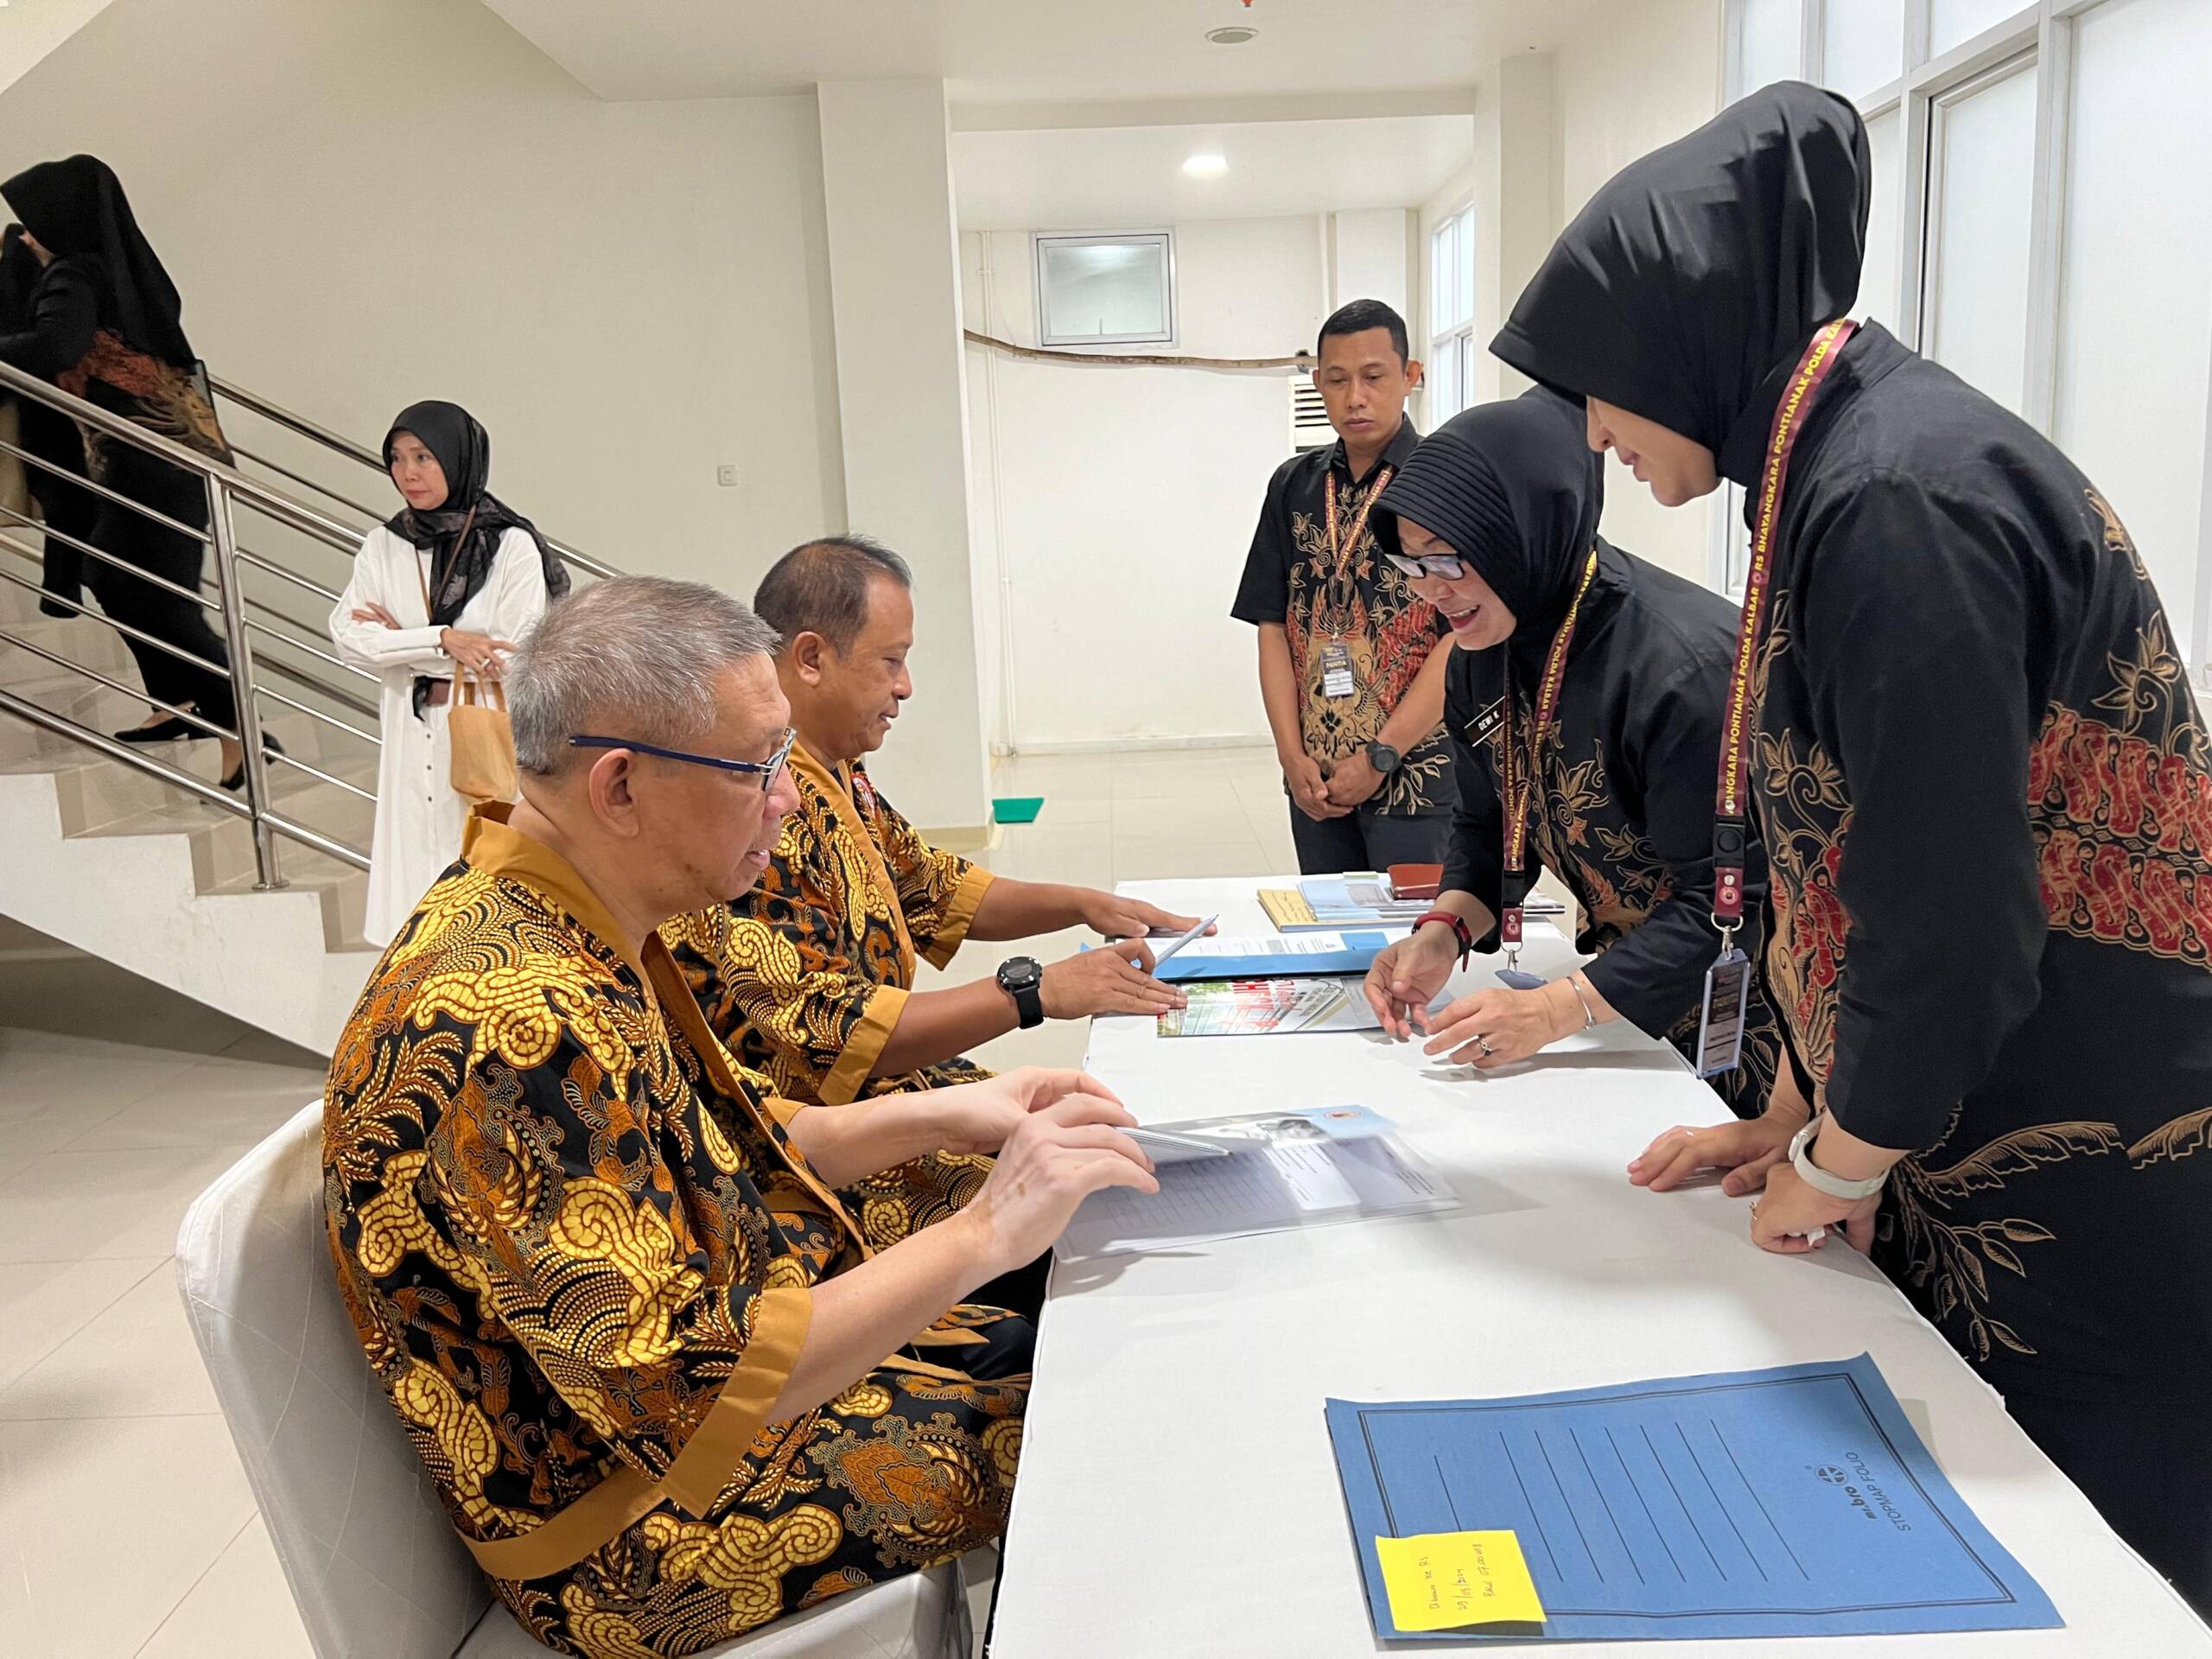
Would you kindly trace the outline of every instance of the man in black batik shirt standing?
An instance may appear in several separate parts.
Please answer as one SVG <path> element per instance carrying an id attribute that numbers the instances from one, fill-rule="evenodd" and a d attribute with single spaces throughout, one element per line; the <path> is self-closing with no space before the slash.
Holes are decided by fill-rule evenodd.
<path id="1" fill-rule="evenodd" d="M 1301 870 L 1308 874 L 1441 861 L 1451 800 L 1451 758 L 1441 725 L 1448 642 L 1443 620 L 1381 554 L 1368 521 L 1368 507 L 1418 442 L 1404 403 L 1420 378 L 1402 319 L 1388 304 L 1364 299 L 1341 308 L 1322 325 L 1313 378 L 1339 442 L 1287 460 L 1272 477 L 1231 614 L 1257 626 L 1262 690 L 1290 800 L 1292 829 Z"/>

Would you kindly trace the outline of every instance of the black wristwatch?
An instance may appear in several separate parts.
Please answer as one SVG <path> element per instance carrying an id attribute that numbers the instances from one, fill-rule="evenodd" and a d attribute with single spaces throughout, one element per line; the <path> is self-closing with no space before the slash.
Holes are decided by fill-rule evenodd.
<path id="1" fill-rule="evenodd" d="M 1398 752 L 1379 741 L 1370 741 L 1366 747 L 1366 753 L 1371 766 L 1376 772 L 1386 777 L 1395 771 L 1401 764 L 1402 757 Z"/>
<path id="2" fill-rule="evenodd" d="M 1012 997 L 1017 1009 L 1020 1028 L 1026 1030 L 1042 1025 L 1046 1018 L 1041 996 L 1042 967 L 1033 957 L 1018 957 L 1005 961 L 996 971 L 996 983 Z"/>

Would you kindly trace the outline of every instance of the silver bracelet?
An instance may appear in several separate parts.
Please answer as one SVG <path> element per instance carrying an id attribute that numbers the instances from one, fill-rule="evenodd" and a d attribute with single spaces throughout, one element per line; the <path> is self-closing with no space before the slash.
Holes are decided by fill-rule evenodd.
<path id="1" fill-rule="evenodd" d="M 1583 992 L 1575 974 L 1570 974 L 1566 981 L 1573 991 L 1585 1013 L 1586 1021 L 1583 1028 L 1586 1032 L 1594 1028 L 1598 1022 L 1589 1002 Z"/>

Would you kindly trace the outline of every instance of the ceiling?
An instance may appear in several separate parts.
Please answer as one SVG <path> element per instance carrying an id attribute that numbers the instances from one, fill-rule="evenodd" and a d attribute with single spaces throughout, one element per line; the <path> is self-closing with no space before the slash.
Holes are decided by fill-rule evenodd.
<path id="1" fill-rule="evenodd" d="M 1419 204 L 1440 188 L 1471 159 L 1473 124 L 1470 115 L 1437 115 L 1352 119 L 1025 130 L 956 131 L 951 141 L 958 223 L 964 229 L 1077 229 L 1172 224 L 1202 219 L 1264 217 Z M 1221 175 L 1198 179 L 1183 172 L 1184 161 L 1197 153 L 1219 154 L 1229 164 Z"/>
<path id="2" fill-rule="evenodd" d="M 1596 0 L 485 0 L 486 4 L 595 93 L 610 99 L 682 99 L 805 90 L 821 80 L 942 76 L 954 102 L 1077 99 L 1163 99 L 1296 92 L 1379 92 L 1471 85 L 1480 65 L 1508 51 L 1548 48 L 1595 7 Z M 1258 38 L 1243 46 L 1218 47 L 1202 38 L 1208 29 L 1237 23 L 1258 29 Z"/>

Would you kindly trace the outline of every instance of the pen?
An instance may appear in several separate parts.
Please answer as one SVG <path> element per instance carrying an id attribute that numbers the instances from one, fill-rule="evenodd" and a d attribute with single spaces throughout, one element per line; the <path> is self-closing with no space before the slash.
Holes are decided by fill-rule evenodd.
<path id="1" fill-rule="evenodd" d="M 1217 915 L 1205 918 L 1161 949 L 1154 957 L 1154 972 L 1157 974 L 1158 969 L 1184 948 L 1214 925 L 1217 919 Z"/>

